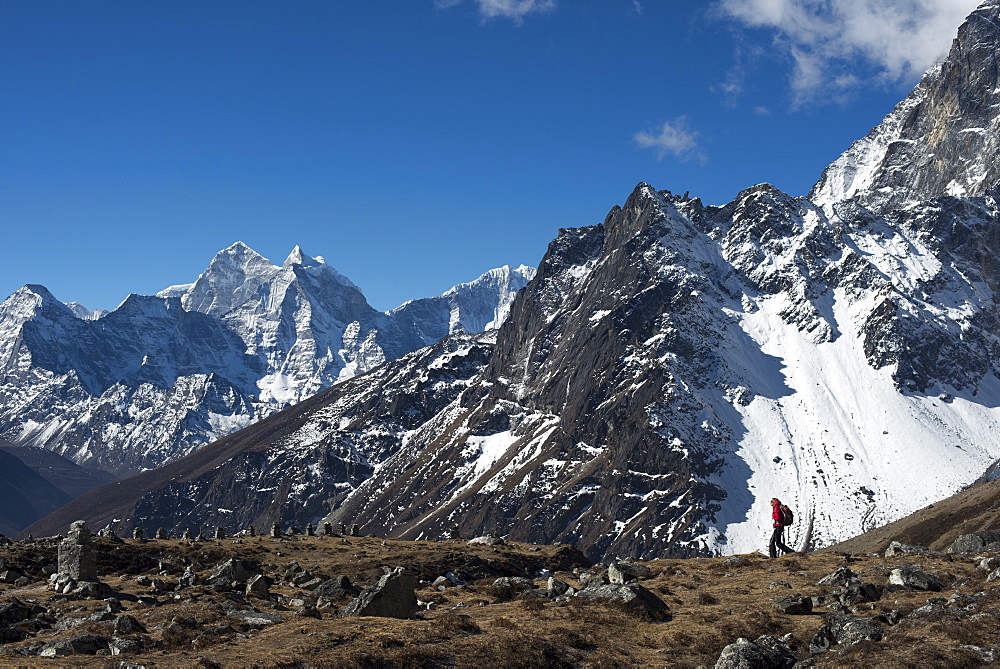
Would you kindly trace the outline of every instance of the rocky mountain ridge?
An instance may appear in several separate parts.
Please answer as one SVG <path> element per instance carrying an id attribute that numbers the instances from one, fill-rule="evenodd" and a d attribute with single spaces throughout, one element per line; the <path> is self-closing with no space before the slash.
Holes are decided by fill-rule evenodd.
<path id="1" fill-rule="evenodd" d="M 166 289 L 156 296 L 130 295 L 117 309 L 105 314 L 93 313 L 78 305 L 63 305 L 42 286 L 25 286 L 0 304 L 2 378 L 0 382 L 0 434 L 18 444 L 51 449 L 88 466 L 126 475 L 161 465 L 336 383 L 453 333 L 495 327 L 503 318 L 514 296 L 533 274 L 531 267 L 500 268 L 437 297 L 410 302 L 388 313 L 370 307 L 358 288 L 319 258 L 311 258 L 296 247 L 282 265 L 277 267 L 239 242 L 220 252 L 195 283 Z"/>
<path id="2" fill-rule="evenodd" d="M 995 436 L 1000 424 L 1000 330 L 995 260 L 1000 250 L 1000 192 L 993 183 L 975 195 L 951 195 L 941 178 L 922 178 L 924 162 L 881 163 L 872 174 L 897 175 L 905 168 L 922 188 L 886 201 L 881 180 L 811 198 L 793 197 L 765 183 L 746 189 L 727 205 L 711 206 L 642 184 L 599 225 L 561 230 L 498 330 L 485 336 L 461 336 L 397 359 L 213 445 L 117 496 L 113 514 L 96 491 L 62 513 L 116 528 L 195 525 L 330 522 L 358 523 L 363 533 L 414 539 L 489 532 L 536 543 L 575 543 L 590 556 L 681 557 L 748 552 L 760 547 L 770 532 L 769 498 L 780 497 L 798 512 L 788 543 L 804 550 L 825 546 L 894 520 L 980 480 L 1000 458 Z M 940 174 L 957 175 L 970 163 L 1000 163 L 992 145 L 960 142 L 968 119 L 944 113 L 944 100 L 987 95 L 995 86 L 994 73 L 965 59 L 969 34 L 978 54 L 1000 50 L 1000 36 L 975 26 L 1000 19 L 1000 3 L 985 2 L 962 29 L 951 57 L 921 83 L 926 110 L 940 110 L 928 125 L 909 125 L 915 147 L 951 136 L 940 148 L 950 161 Z M 835 162 L 820 184 L 845 169 Z"/>

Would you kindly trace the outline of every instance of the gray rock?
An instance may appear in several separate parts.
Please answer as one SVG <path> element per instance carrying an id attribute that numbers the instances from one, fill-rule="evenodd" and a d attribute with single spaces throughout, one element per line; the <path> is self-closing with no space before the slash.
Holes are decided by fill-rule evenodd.
<path id="1" fill-rule="evenodd" d="M 627 609 L 645 616 L 657 621 L 670 621 L 672 617 L 669 607 L 651 592 L 638 584 L 632 583 L 628 584 L 598 584 L 590 585 L 576 593 L 576 597 L 592 600 L 613 602 L 621 604 Z"/>
<path id="2" fill-rule="evenodd" d="M 811 614 L 813 609 L 811 598 L 798 595 L 793 595 L 777 600 L 774 605 L 777 610 L 786 615 L 804 615 Z"/>
<path id="3" fill-rule="evenodd" d="M 418 609 L 416 597 L 414 593 L 417 585 L 417 579 L 414 575 L 406 573 L 400 568 L 382 577 L 376 585 L 362 593 L 347 606 L 342 613 L 342 617 L 357 616 L 370 616 L 400 618 L 405 619 L 414 617 Z"/>
<path id="4" fill-rule="evenodd" d="M 9 626 L 14 625 L 30 618 L 34 615 L 31 607 L 12 597 L 8 602 L 0 605 L 0 625 L 5 626 Z"/>
<path id="5" fill-rule="evenodd" d="M 565 582 L 554 577 L 549 577 L 547 583 L 548 597 L 553 598 L 567 594 L 571 587 Z"/>
<path id="6" fill-rule="evenodd" d="M 612 562 L 608 568 L 608 578 L 611 583 L 616 584 L 623 584 L 628 582 L 635 581 L 642 577 L 650 575 L 651 571 L 648 566 L 627 562 Z"/>
<path id="7" fill-rule="evenodd" d="M 132 638 L 112 637 L 109 643 L 109 648 L 112 655 L 120 655 L 135 654 L 140 652 L 146 647 L 142 640 Z M 119 663 L 118 667 L 123 666 Z"/>
<path id="8" fill-rule="evenodd" d="M 149 631 L 134 617 L 127 614 L 121 614 L 114 618 L 114 626 L 113 631 L 114 635 L 118 636 L 134 634 L 145 634 Z"/>
<path id="9" fill-rule="evenodd" d="M 948 553 L 976 553 L 983 552 L 986 546 L 996 542 L 1000 542 L 1000 532 L 994 531 L 982 531 L 966 535 L 959 536 L 947 550 Z"/>
<path id="10" fill-rule="evenodd" d="M 873 584 L 858 581 L 856 582 L 851 582 L 846 585 L 833 588 L 829 593 L 828 598 L 832 599 L 841 605 L 847 607 L 854 606 L 861 603 L 878 601 L 882 597 L 878 587 Z"/>
<path id="11" fill-rule="evenodd" d="M 485 535 L 471 539 L 467 543 L 470 545 L 481 544 L 489 546 L 500 545 L 504 545 L 505 541 L 500 537 L 492 535 Z"/>
<path id="12" fill-rule="evenodd" d="M 99 581 L 79 581 L 72 592 L 79 597 L 90 599 L 105 599 L 114 595 L 114 590 L 108 585 Z"/>
<path id="13" fill-rule="evenodd" d="M 856 573 L 847 567 L 841 566 L 834 572 L 824 577 L 818 581 L 818 585 L 827 585 L 844 586 L 850 583 L 861 583 Z"/>
<path id="14" fill-rule="evenodd" d="M 722 564 L 727 567 L 735 568 L 736 567 L 742 567 L 751 564 L 751 560 L 746 557 L 737 555 L 728 557 L 722 560 Z"/>
<path id="15" fill-rule="evenodd" d="M 231 618 L 241 620 L 246 624 L 254 626 L 264 626 L 284 622 L 284 618 L 279 614 L 262 612 L 253 610 L 233 609 L 226 611 L 226 615 Z"/>
<path id="16" fill-rule="evenodd" d="M 270 594 L 267 579 L 263 574 L 257 574 L 249 578 L 246 584 L 245 595 L 266 599 L 270 599 Z"/>
<path id="17" fill-rule="evenodd" d="M 896 541 L 892 541 L 885 552 L 885 557 L 888 558 L 903 554 L 911 554 L 939 557 L 943 557 L 947 554 L 937 551 L 933 551 L 926 547 L 907 544 Z"/>
<path id="18" fill-rule="evenodd" d="M 740 638 L 735 642 L 728 645 L 724 648 L 715 665 L 715 669 L 790 669 L 795 663 L 794 655 L 784 653 L 767 646 L 756 643 L 744 638 Z"/>
<path id="19" fill-rule="evenodd" d="M 99 650 L 109 650 L 109 639 L 103 636 L 95 635 L 83 635 L 71 638 L 53 641 L 45 644 L 39 653 L 40 657 L 60 657 L 77 654 L 95 655 Z"/>
<path id="20" fill-rule="evenodd" d="M 918 590 L 927 591 L 939 591 L 944 587 L 942 582 L 938 578 L 934 576 L 915 569 L 903 567 L 891 571 L 889 577 L 889 583 L 895 585 L 899 585 Z"/>
<path id="21" fill-rule="evenodd" d="M 977 564 L 977 569 L 986 572 L 992 572 L 1000 568 L 1000 556 L 991 556 L 979 560 Z"/>
<path id="22" fill-rule="evenodd" d="M 347 576 L 342 575 L 323 582 L 313 590 L 313 594 L 322 602 L 331 601 L 346 596 L 356 596 L 361 592 L 357 587 L 353 586 Z"/>
<path id="23" fill-rule="evenodd" d="M 883 627 L 872 618 L 858 618 L 840 615 L 831 615 L 829 623 L 833 637 L 838 644 L 850 646 L 863 640 L 881 641 L 883 634 Z"/>
<path id="24" fill-rule="evenodd" d="M 261 573 L 260 567 L 251 561 L 244 560 L 240 560 L 233 558 L 216 566 L 211 573 L 208 580 L 211 585 L 220 582 L 227 585 L 233 582 L 244 584 L 251 578 Z"/>

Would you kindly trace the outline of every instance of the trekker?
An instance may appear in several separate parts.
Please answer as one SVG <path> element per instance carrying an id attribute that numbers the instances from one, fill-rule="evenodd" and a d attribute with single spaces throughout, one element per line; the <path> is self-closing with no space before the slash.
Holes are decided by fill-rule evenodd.
<path id="1" fill-rule="evenodd" d="M 781 549 L 785 553 L 791 553 L 795 552 L 783 543 L 783 535 L 785 526 L 791 522 L 786 522 L 786 518 L 782 508 L 786 509 L 777 498 L 771 498 L 773 530 L 769 545 L 769 554 L 771 558 L 777 558 L 777 549 Z"/>

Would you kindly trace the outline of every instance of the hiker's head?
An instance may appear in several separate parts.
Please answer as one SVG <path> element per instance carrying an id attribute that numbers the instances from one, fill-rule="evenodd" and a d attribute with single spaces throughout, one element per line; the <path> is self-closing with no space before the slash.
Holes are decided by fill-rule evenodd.
<path id="1" fill-rule="evenodd" d="M 770 506 L 780 505 L 780 500 L 777 498 L 772 498 L 770 504 L 772 505 Z"/>

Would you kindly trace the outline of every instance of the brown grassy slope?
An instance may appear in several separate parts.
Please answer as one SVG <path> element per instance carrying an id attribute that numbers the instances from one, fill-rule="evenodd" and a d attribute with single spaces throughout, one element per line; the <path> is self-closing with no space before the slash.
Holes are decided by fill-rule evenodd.
<path id="1" fill-rule="evenodd" d="M 892 540 L 928 547 L 944 552 L 958 536 L 983 530 L 1000 528 L 1000 480 L 978 485 L 921 509 L 907 517 L 826 548 L 823 551 L 857 553 L 883 552 Z"/>
<path id="2" fill-rule="evenodd" d="M 127 613 L 136 617 L 162 646 L 114 658 L 78 655 L 50 660 L 20 653 L 34 644 L 85 634 L 111 635 L 111 623 L 90 621 L 62 630 L 41 630 L 36 637 L 0 647 L 0 665 L 37 666 L 116 666 L 119 660 L 149 667 L 203 666 L 334 667 L 554 667 L 713 666 L 723 647 L 741 637 L 756 638 L 759 634 L 789 635 L 799 660 L 811 657 L 808 644 L 827 617 L 825 611 L 807 615 L 783 616 L 773 608 L 774 601 L 789 594 L 820 595 L 830 590 L 816 582 L 844 563 L 868 581 L 884 587 L 890 567 L 915 562 L 947 583 L 945 593 L 894 592 L 875 603 L 860 605 L 857 615 L 871 615 L 895 609 L 905 614 L 925 604 L 929 596 L 988 591 L 979 611 L 996 613 L 1000 599 L 1000 582 L 987 583 L 970 558 L 894 559 L 866 555 L 847 562 L 833 553 L 793 555 L 771 560 L 755 553 L 735 562 L 721 559 L 659 560 L 646 563 L 652 572 L 640 582 L 672 608 L 673 620 L 654 624 L 613 605 L 581 601 L 559 602 L 529 598 L 499 600 L 490 575 L 463 587 L 435 590 L 425 585 L 416 592 L 420 600 L 436 604 L 417 619 L 340 618 L 336 607 L 318 609 L 319 618 L 299 615 L 300 602 L 314 602 L 311 592 L 285 584 L 273 585 L 274 601 L 249 600 L 262 611 L 281 614 L 283 622 L 263 627 L 248 626 L 227 615 L 227 594 L 202 585 L 153 595 L 137 578 L 143 573 L 174 584 L 177 570 L 187 563 L 204 578 L 213 565 L 231 556 L 256 561 L 267 575 L 280 580 L 291 560 L 317 574 L 340 575 L 370 584 L 381 572 L 381 565 L 407 567 L 427 580 L 446 571 L 481 570 L 521 575 L 545 566 L 556 571 L 572 564 L 572 550 L 564 546 L 469 546 L 460 541 L 413 542 L 367 538 L 306 537 L 281 539 L 259 538 L 196 543 L 176 540 L 112 543 L 100 539 L 100 577 L 120 593 L 146 597 L 143 602 L 122 600 Z M 888 656 L 896 667 L 975 666 L 980 661 L 962 645 L 993 645 L 1000 630 L 998 615 L 956 617 L 950 612 L 923 617 L 915 616 L 887 629 L 885 639 L 814 655 L 818 666 L 883 666 Z M 22 587 L 0 584 L 0 603 L 10 596 L 37 602 L 60 620 L 81 619 L 105 606 L 103 601 L 63 600 L 39 581 Z M 0 557 L 26 567 L 55 559 L 55 543 L 38 540 L 0 548 Z M 557 571 L 557 576 L 576 586 L 580 582 L 572 571 Z M 171 563 L 175 574 L 160 575 L 158 562 Z M 536 587 L 544 587 L 545 579 L 535 578 Z M 170 623 L 193 619 L 193 625 Z"/>

